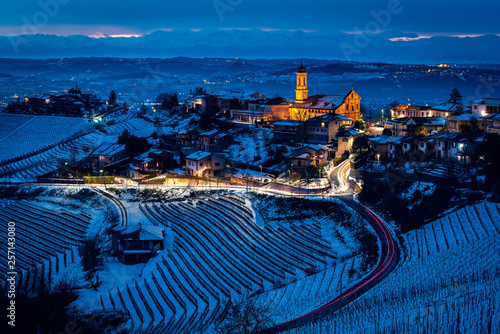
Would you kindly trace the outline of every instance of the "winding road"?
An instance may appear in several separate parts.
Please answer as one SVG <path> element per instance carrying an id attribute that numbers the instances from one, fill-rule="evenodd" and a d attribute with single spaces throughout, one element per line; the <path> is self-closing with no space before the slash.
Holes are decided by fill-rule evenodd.
<path id="1" fill-rule="evenodd" d="M 347 179 L 350 166 L 349 160 L 337 167 L 331 174 L 338 178 L 339 186 L 338 190 L 347 194 L 339 198 L 361 215 L 372 227 L 375 231 L 381 243 L 381 252 L 377 267 L 366 277 L 357 284 L 353 286 L 326 304 L 308 313 L 296 318 L 261 331 L 259 333 L 263 334 L 278 333 L 298 327 L 319 319 L 338 310 L 344 305 L 349 303 L 376 285 L 395 269 L 400 259 L 400 251 L 398 245 L 390 231 L 380 217 L 373 212 L 352 199 L 352 193 L 349 188 L 349 183 Z"/>
<path id="2" fill-rule="evenodd" d="M 126 209 L 119 199 L 105 191 L 102 190 L 98 188 L 92 187 L 91 189 L 101 195 L 109 199 L 118 208 L 120 215 L 121 221 L 121 225 L 123 226 L 127 226 L 128 224 L 128 217 Z"/>

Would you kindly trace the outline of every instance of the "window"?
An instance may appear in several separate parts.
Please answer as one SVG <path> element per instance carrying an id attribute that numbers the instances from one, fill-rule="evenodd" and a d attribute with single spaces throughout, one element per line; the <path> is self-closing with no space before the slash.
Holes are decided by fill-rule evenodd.
<path id="1" fill-rule="evenodd" d="M 477 110 L 478 108 L 478 106 L 476 105 L 474 105 L 474 110 Z"/>
<path id="2" fill-rule="evenodd" d="M 221 166 L 220 165 L 220 162 L 216 162 L 215 165 L 217 167 Z"/>
<path id="3" fill-rule="evenodd" d="M 126 249 L 130 249 L 130 242 L 126 242 L 125 247 Z"/>
<path id="4" fill-rule="evenodd" d="M 200 167 L 204 166 L 203 165 L 202 161 L 201 163 L 200 161 Z"/>

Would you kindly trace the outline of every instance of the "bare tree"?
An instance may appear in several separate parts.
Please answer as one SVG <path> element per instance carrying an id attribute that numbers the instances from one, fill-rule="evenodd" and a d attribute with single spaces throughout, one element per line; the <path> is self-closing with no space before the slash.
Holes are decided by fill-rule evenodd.
<path id="1" fill-rule="evenodd" d="M 259 303 L 256 298 L 251 298 L 247 292 L 239 296 L 237 300 L 233 302 L 229 301 L 230 305 L 226 314 L 220 324 L 216 328 L 217 334 L 251 334 L 260 331 L 273 325 L 272 314 L 272 309 L 269 305 Z"/>

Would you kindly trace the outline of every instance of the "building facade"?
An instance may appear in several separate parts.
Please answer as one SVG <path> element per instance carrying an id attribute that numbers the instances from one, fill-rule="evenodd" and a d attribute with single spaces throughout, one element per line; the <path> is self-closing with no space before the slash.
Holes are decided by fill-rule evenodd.
<path id="1" fill-rule="evenodd" d="M 290 106 L 290 119 L 293 120 L 304 121 L 314 117 L 320 116 L 332 113 L 336 113 L 356 120 L 360 119 L 360 97 L 353 89 L 346 95 L 333 95 L 317 94 L 309 97 L 309 93 L 307 85 L 307 72 L 304 66 L 301 64 L 296 74 L 297 78 L 295 103 Z"/>

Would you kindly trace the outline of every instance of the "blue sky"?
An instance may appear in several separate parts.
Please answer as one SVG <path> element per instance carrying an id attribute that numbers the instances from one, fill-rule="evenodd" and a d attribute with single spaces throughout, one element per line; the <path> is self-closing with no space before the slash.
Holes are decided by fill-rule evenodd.
<path id="1" fill-rule="evenodd" d="M 374 0 L 323 1 L 313 0 L 304 1 L 290 0 L 186 0 L 182 1 L 156 0 L 18 0 L 16 1 L 2 1 L 0 5 L 0 35 L 17 35 L 23 33 L 38 33 L 63 35 L 78 34 L 97 36 L 105 34 L 110 35 L 120 35 L 143 34 L 162 29 L 215 29 L 254 28 L 286 30 L 295 29 L 331 34 L 364 30 L 367 24 L 374 21 L 373 13 L 387 10 L 389 5 L 399 9 L 397 14 L 391 14 L 388 23 L 382 30 L 395 32 L 416 33 L 421 36 L 452 35 L 500 34 L 500 21 L 497 16 L 500 11 L 500 1 L 484 0 L 467 1 L 435 0 L 390 0 L 386 1 Z"/>

